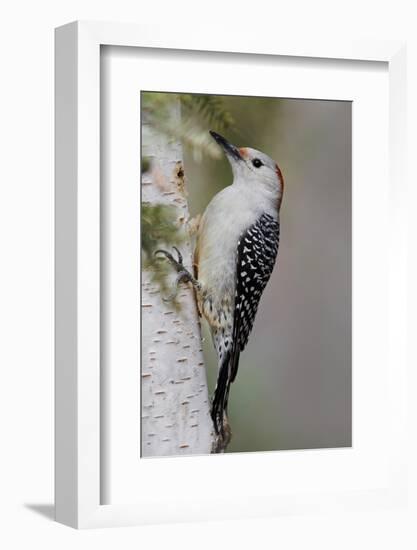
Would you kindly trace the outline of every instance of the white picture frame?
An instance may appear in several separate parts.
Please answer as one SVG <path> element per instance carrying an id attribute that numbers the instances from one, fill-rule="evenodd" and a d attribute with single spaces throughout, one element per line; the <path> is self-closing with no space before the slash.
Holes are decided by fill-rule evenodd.
<path id="1" fill-rule="evenodd" d="M 217 36 L 215 45 L 210 30 L 198 29 L 183 36 L 174 29 L 107 23 L 75 22 L 56 29 L 56 424 L 56 520 L 76 528 L 130 525 L 153 522 L 276 514 L 282 512 L 378 505 L 397 505 L 404 501 L 406 481 L 403 473 L 405 416 L 403 403 L 406 371 L 405 344 L 399 333 L 396 340 L 396 373 L 390 379 L 389 412 L 394 415 L 390 429 L 394 437 L 395 451 L 389 454 L 391 474 L 384 488 L 364 490 L 352 495 L 341 491 L 337 495 L 295 492 L 280 500 L 262 496 L 245 507 L 236 496 L 236 506 L 226 513 L 212 502 L 200 502 L 197 510 L 193 502 L 177 502 L 174 495 L 162 502 L 153 502 L 150 494 L 148 507 L 131 504 L 100 504 L 100 453 L 100 306 L 100 46 L 106 45 L 203 51 L 342 60 L 379 61 L 388 63 L 389 77 L 389 123 L 390 185 L 397 214 L 392 223 L 392 238 L 400 242 L 406 230 L 401 215 L 405 200 L 402 191 L 404 187 L 405 115 L 405 46 L 402 42 L 375 41 L 350 42 L 298 41 L 291 44 L 268 36 L 239 34 Z M 399 288 L 403 288 L 391 310 L 405 324 L 405 252 L 400 250 L 390 268 Z"/>

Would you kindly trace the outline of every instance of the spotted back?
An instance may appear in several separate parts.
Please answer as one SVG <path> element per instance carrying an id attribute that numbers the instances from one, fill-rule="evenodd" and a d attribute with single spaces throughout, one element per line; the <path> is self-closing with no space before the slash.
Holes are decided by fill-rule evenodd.
<path id="1" fill-rule="evenodd" d="M 232 383 L 237 373 L 239 353 L 244 350 L 253 326 L 260 299 L 273 270 L 278 252 L 280 228 L 278 221 L 268 214 L 264 214 L 241 235 L 238 244 L 235 299 L 232 344 L 232 361 L 230 380 Z"/>

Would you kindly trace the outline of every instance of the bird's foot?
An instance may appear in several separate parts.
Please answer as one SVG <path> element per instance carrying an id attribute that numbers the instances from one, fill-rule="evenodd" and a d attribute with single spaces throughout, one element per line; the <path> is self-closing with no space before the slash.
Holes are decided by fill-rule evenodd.
<path id="1" fill-rule="evenodd" d="M 212 453 L 216 454 L 217 453 L 224 453 L 231 440 L 232 436 L 231 426 L 230 426 L 227 415 L 224 413 L 222 425 L 218 433 L 215 434 L 212 446 Z"/>
<path id="2" fill-rule="evenodd" d="M 175 246 L 173 247 L 177 254 L 178 258 L 179 259 L 175 259 L 171 253 L 165 250 L 161 249 L 156 250 L 154 254 L 155 255 L 161 254 L 165 256 L 171 265 L 174 267 L 178 274 L 175 281 L 174 286 L 174 290 L 172 294 L 166 298 L 162 299 L 165 301 L 172 301 L 176 297 L 178 290 L 179 285 L 182 283 L 186 283 L 191 282 L 196 289 L 200 291 L 201 285 L 184 266 L 183 263 L 183 258 L 181 252 Z"/>

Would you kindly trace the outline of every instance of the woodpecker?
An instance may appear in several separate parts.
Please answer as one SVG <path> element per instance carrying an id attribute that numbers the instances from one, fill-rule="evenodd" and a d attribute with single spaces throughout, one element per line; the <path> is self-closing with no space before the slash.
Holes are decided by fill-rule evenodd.
<path id="1" fill-rule="evenodd" d="M 214 452 L 224 451 L 231 438 L 231 431 L 227 415 L 230 385 L 236 379 L 240 353 L 244 350 L 251 332 L 262 293 L 272 273 L 278 252 L 280 229 L 279 215 L 284 189 L 284 181 L 279 165 L 264 153 L 248 147 L 237 148 L 213 130 L 209 132 L 223 150 L 232 168 L 233 183 L 215 195 L 207 207 L 199 224 L 194 255 L 194 276 L 183 267 L 181 253 L 176 249 L 178 260 L 162 249 L 156 253 L 163 253 L 178 271 L 177 282 L 191 282 L 195 287 L 199 312 L 207 320 L 218 359 L 218 376 L 211 407 L 211 415 L 216 436 Z"/>

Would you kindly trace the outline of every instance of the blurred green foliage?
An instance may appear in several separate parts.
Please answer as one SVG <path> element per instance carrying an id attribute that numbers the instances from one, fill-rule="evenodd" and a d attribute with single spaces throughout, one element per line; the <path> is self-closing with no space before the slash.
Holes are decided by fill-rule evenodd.
<path id="1" fill-rule="evenodd" d="M 151 162 L 149 158 L 142 156 L 141 161 L 141 174 L 143 174 L 149 171 L 151 167 Z"/>
<path id="2" fill-rule="evenodd" d="M 184 238 L 179 229 L 178 222 L 176 221 L 177 215 L 175 207 L 161 204 L 152 205 L 143 202 L 141 206 L 142 240 L 142 251 L 144 255 L 144 268 L 148 267 L 149 262 L 152 262 L 155 250 L 160 246 L 167 246 L 172 249 L 172 245 L 180 245 Z"/>
<path id="3" fill-rule="evenodd" d="M 154 129 L 175 140 L 180 140 L 183 146 L 187 147 L 192 152 L 194 159 L 198 161 L 205 155 L 215 158 L 221 157 L 221 152 L 208 133 L 208 129 L 214 129 L 219 132 L 225 132 L 235 128 L 235 122 L 222 96 L 217 96 L 202 94 L 185 94 L 150 92 L 142 92 L 142 114 Z M 180 124 L 172 114 L 172 104 L 179 101 L 181 113 Z"/>
<path id="4" fill-rule="evenodd" d="M 163 296 L 170 294 L 172 290 L 168 284 L 168 275 L 172 274 L 172 270 L 167 262 L 160 256 L 155 256 L 155 251 L 159 248 L 163 248 L 169 250 L 174 246 L 180 247 L 184 241 L 186 234 L 184 229 L 177 223 L 177 215 L 175 207 L 161 204 L 153 205 L 142 203 L 141 208 L 141 238 L 142 260 L 142 269 L 150 270 L 152 274 L 152 281 L 159 286 Z M 173 302 L 174 307 L 178 308 L 178 304 L 175 299 Z"/>

